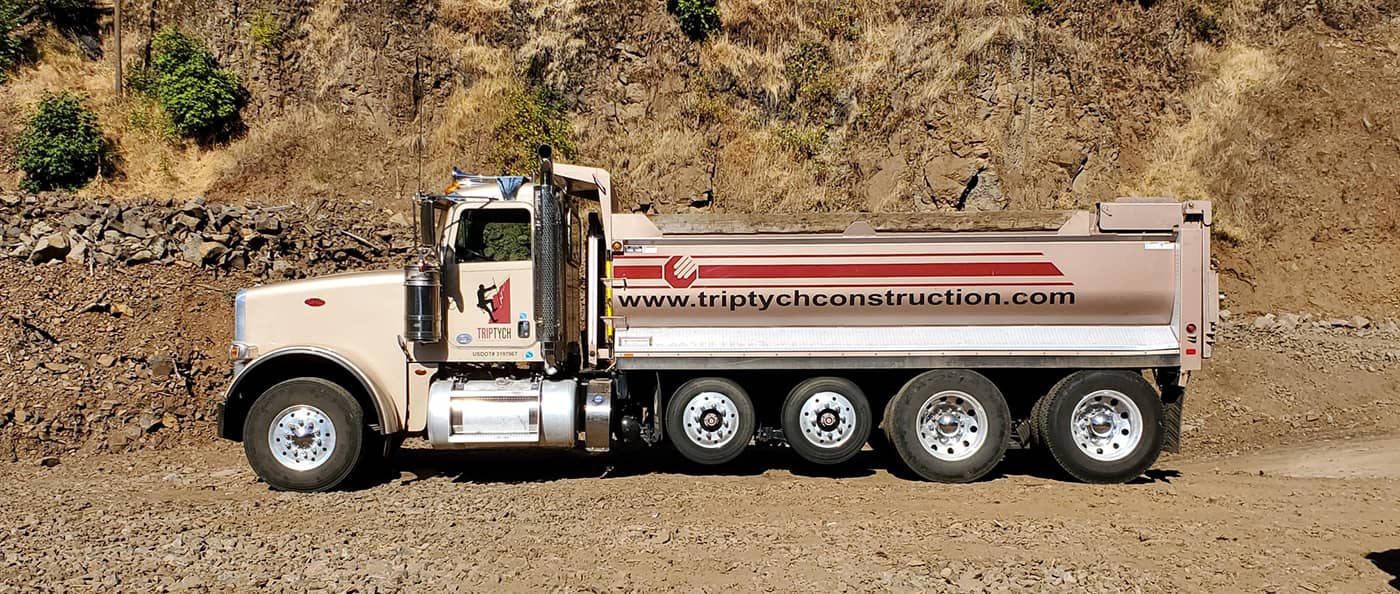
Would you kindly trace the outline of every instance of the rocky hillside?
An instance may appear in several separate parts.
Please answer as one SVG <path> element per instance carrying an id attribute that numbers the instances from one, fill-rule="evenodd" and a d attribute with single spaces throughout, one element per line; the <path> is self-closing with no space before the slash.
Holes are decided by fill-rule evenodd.
<path id="1" fill-rule="evenodd" d="M 1259 332 L 1323 331 L 1299 322 L 1305 312 L 1319 320 L 1370 318 L 1376 327 L 1325 330 L 1390 335 L 1400 302 L 1400 210 L 1400 3 L 1395 0 L 1180 0 L 818 1 L 719 0 L 717 27 L 701 38 L 688 35 L 662 0 L 410 0 L 400 3 L 299 1 L 268 3 L 133 0 L 123 3 L 122 47 L 116 47 L 111 3 L 99 3 L 88 21 L 31 25 L 26 55 L 0 85 L 0 366 L 0 459 L 68 451 L 133 447 L 183 434 L 208 435 L 207 416 L 223 382 L 232 290 L 255 282 L 393 262 L 403 248 L 403 197 L 417 187 L 438 188 L 447 169 L 522 172 L 531 143 L 548 138 L 575 161 L 612 169 L 623 207 L 650 212 L 928 211 L 1071 208 L 1129 193 L 1215 200 L 1217 252 L 1228 306 L 1244 324 L 1272 313 Z M 112 92 L 118 52 L 130 73 L 150 60 L 150 39 L 166 27 L 177 27 L 208 44 L 220 64 L 238 75 L 245 97 L 238 133 L 216 142 L 172 140 L 150 125 L 151 99 Z M 115 154 L 114 168 L 74 195 L 19 195 L 13 142 L 41 94 L 58 89 L 85 92 Z M 1282 416 L 1279 427 L 1313 413 L 1301 403 Z M 1274 358 L 1261 369 L 1285 372 L 1297 362 Z M 1388 369 L 1372 370 L 1377 386 L 1393 383 Z"/>
<path id="2" fill-rule="evenodd" d="M 226 143 L 171 142 L 142 124 L 143 99 L 112 94 L 114 43 L 110 5 L 99 5 L 90 37 L 56 29 L 37 38 L 32 59 L 21 64 L 0 89 L 0 185 L 13 188 L 20 176 L 5 156 L 24 116 L 41 92 L 66 87 L 88 93 L 119 156 L 116 172 L 88 188 L 85 195 L 205 197 L 214 202 L 271 203 L 335 196 L 394 206 L 419 184 L 435 189 L 450 165 L 478 171 L 521 170 L 523 145 L 540 138 L 555 138 L 575 160 L 614 170 L 625 205 L 652 211 L 889 211 L 1074 207 L 1129 192 L 1215 199 L 1229 292 L 1237 310 L 1306 309 L 1383 315 L 1395 307 L 1400 278 L 1388 271 L 1398 249 L 1385 239 L 1397 221 L 1389 206 L 1400 193 L 1400 124 L 1394 97 L 1400 88 L 1400 5 L 1394 0 L 1287 0 L 1264 3 L 1215 0 L 923 2 L 864 0 L 859 2 L 720 0 L 718 28 L 701 40 L 688 37 L 662 1 L 607 0 L 415 0 L 399 3 L 297 1 L 275 4 L 141 0 L 126 3 L 121 53 L 130 72 L 146 61 L 153 32 L 174 25 L 205 41 L 247 89 L 242 132 Z"/>

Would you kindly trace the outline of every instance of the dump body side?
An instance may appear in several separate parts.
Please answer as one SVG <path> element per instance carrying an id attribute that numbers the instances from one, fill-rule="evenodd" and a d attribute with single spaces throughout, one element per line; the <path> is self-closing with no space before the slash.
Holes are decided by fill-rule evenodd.
<path id="1" fill-rule="evenodd" d="M 821 366 L 930 367 L 967 365 L 967 359 L 980 359 L 983 365 L 1017 367 L 1188 367 L 1201 351 L 1185 356 L 1185 313 L 1198 336 L 1207 311 L 1208 237 L 1200 223 L 1191 224 L 1180 203 L 1112 203 L 1111 232 L 1101 229 L 1105 214 L 1069 219 L 1056 231 L 912 232 L 881 233 L 855 222 L 843 233 L 665 234 L 632 218 L 614 222 L 611 291 L 615 352 L 620 368 L 695 368 L 719 365 L 785 368 Z"/>

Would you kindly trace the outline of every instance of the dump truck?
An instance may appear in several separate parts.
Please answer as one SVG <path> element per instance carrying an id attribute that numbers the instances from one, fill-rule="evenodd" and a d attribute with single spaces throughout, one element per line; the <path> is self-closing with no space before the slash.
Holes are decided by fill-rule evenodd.
<path id="1" fill-rule="evenodd" d="M 652 447 L 668 447 L 690 464 L 721 466 L 757 444 L 787 448 L 806 465 L 849 464 L 867 445 L 931 482 L 971 482 L 993 471 L 1009 449 L 1036 448 L 1074 480 L 1111 483 L 1132 480 L 1178 445 L 1187 379 L 1210 357 L 1219 322 L 1217 278 L 1210 258 L 1210 203 L 1125 197 L 1083 211 L 894 214 L 660 215 L 618 211 L 608 170 L 555 162 L 544 148 L 534 178 L 457 175 L 447 192 L 414 196 L 415 249 L 402 269 L 347 273 L 247 288 L 234 298 L 233 379 L 219 408 L 218 432 L 242 443 L 250 465 L 272 488 L 299 491 L 329 490 L 381 462 L 411 437 L 439 449 L 559 448 L 622 455 Z"/>

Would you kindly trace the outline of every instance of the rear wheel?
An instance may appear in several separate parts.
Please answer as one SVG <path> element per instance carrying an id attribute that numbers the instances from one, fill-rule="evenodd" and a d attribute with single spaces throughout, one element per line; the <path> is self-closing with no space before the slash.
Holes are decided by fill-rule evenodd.
<path id="1" fill-rule="evenodd" d="M 1162 442 L 1162 404 L 1152 386 L 1138 373 L 1118 370 L 1090 370 L 1073 373 L 1057 383 L 1035 408 L 1038 438 L 1058 465 L 1073 478 L 1090 483 L 1120 483 L 1138 477 L 1152 465 L 1160 454 Z"/>
<path id="2" fill-rule="evenodd" d="M 826 465 L 844 463 L 857 455 L 869 438 L 873 422 L 870 405 L 861 389 L 849 380 L 833 377 L 819 377 L 804 381 L 793 388 L 785 400 L 782 410 L 782 425 L 787 442 L 800 457 L 809 462 Z"/>
<path id="3" fill-rule="evenodd" d="M 250 464 L 256 473 L 274 489 L 294 491 L 322 491 L 332 489 L 351 477 L 365 457 L 363 412 L 354 397 L 342 386 L 322 378 L 295 378 L 276 384 L 263 393 L 250 408 L 244 424 L 244 449 Z"/>
<path id="4" fill-rule="evenodd" d="M 996 386 L 984 376 L 971 370 L 946 369 L 929 371 L 909 381 L 888 405 L 886 412 L 886 425 L 890 441 L 906 465 L 916 474 L 925 479 L 940 482 L 970 482 L 985 476 L 1001 461 L 1007 448 L 1010 431 L 1010 413 L 1003 396 Z"/>
<path id="5" fill-rule="evenodd" d="M 714 465 L 726 463 L 738 457 L 748 445 L 756 428 L 756 417 L 753 405 L 747 393 L 735 382 L 720 378 L 696 378 L 680 386 L 672 396 L 666 410 L 666 432 L 677 451 L 688 460 L 699 464 Z"/>

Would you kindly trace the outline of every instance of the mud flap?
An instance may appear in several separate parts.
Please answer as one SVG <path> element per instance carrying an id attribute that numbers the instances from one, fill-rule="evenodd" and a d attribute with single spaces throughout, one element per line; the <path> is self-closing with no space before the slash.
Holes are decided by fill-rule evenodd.
<path id="1" fill-rule="evenodd" d="M 1168 385 L 1162 387 L 1163 413 L 1162 423 L 1163 435 L 1163 451 L 1174 454 L 1180 453 L 1182 420 L 1186 387 Z"/>
<path id="2" fill-rule="evenodd" d="M 235 439 L 229 430 L 225 409 L 226 407 L 225 402 L 219 402 L 216 408 L 217 434 L 220 438 L 233 440 Z"/>

